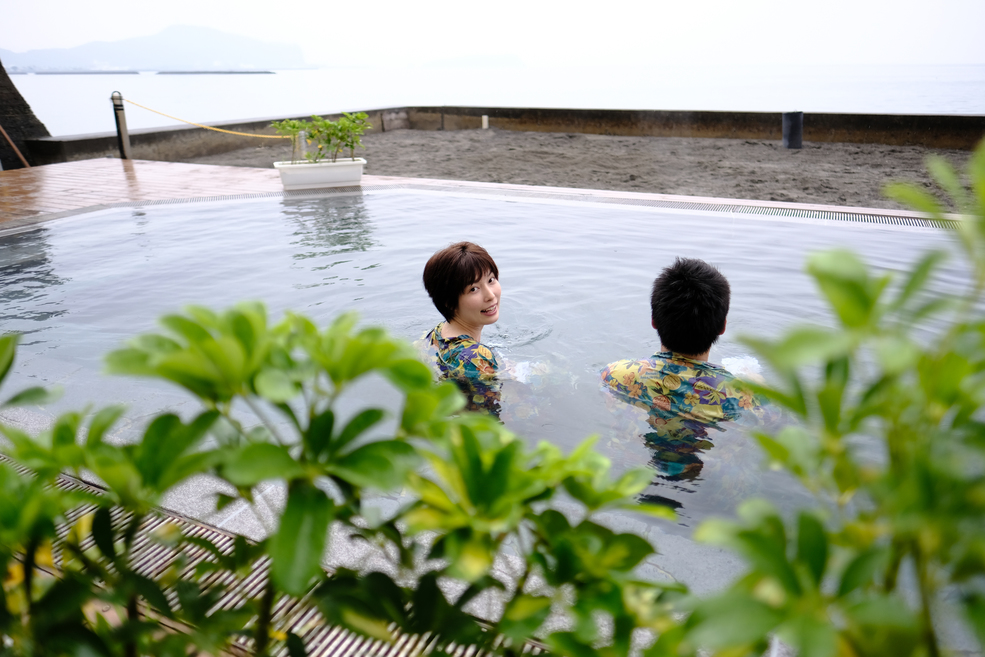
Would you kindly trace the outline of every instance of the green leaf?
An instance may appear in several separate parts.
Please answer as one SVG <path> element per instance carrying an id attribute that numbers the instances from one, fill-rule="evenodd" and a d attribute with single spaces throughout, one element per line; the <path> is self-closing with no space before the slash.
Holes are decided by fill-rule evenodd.
<path id="1" fill-rule="evenodd" d="M 313 461 L 318 462 L 326 452 L 330 444 L 334 428 L 335 416 L 331 409 L 327 409 L 312 419 L 308 427 L 304 432 L 303 439 L 308 458 Z"/>
<path id="2" fill-rule="evenodd" d="M 409 391 L 428 388 L 432 385 L 433 376 L 430 368 L 418 360 L 414 359 L 402 359 L 391 363 L 384 372 L 385 376 L 393 383 L 404 391 Z"/>
<path id="3" fill-rule="evenodd" d="M 404 485 L 407 474 L 415 469 L 421 462 L 421 458 L 413 447 L 406 443 L 392 440 L 369 443 L 330 463 L 325 467 L 328 472 L 357 486 L 382 490 L 391 490 Z"/>
<path id="4" fill-rule="evenodd" d="M 942 210 L 937 200 L 931 195 L 925 192 L 914 185 L 902 183 L 895 183 L 886 186 L 885 191 L 886 196 L 903 204 L 936 218 L 942 218 Z"/>
<path id="5" fill-rule="evenodd" d="M 307 657 L 307 651 L 304 642 L 298 635 L 293 632 L 288 632 L 286 644 L 288 652 L 288 657 Z"/>
<path id="6" fill-rule="evenodd" d="M 918 623 L 914 613 L 902 599 L 895 597 L 879 596 L 866 598 L 854 605 L 844 607 L 845 611 L 852 620 L 862 626 L 876 628 L 893 628 L 916 631 Z"/>
<path id="7" fill-rule="evenodd" d="M 328 528 L 334 513 L 334 505 L 324 492 L 305 480 L 291 482 L 286 505 L 277 533 L 270 539 L 269 552 L 273 562 L 271 574 L 278 588 L 291 595 L 298 596 L 305 594 L 315 578 L 323 573 L 320 563 L 326 546 Z"/>
<path id="8" fill-rule="evenodd" d="M 790 620 L 778 629 L 777 636 L 796 648 L 798 657 L 834 657 L 837 651 L 838 641 L 836 630 L 830 623 L 821 621 L 811 616 L 803 615 Z"/>
<path id="9" fill-rule="evenodd" d="M 125 577 L 141 596 L 159 613 L 167 617 L 173 617 L 173 612 L 166 596 L 158 583 L 144 576 L 138 574 L 131 571 L 126 574 Z"/>
<path id="10" fill-rule="evenodd" d="M 17 346 L 20 336 L 18 335 L 9 335 L 0 337 L 0 382 L 4 381 L 13 364 Z"/>
<path id="11" fill-rule="evenodd" d="M 886 336 L 878 338 L 875 342 L 874 348 L 879 364 L 885 373 L 892 375 L 899 374 L 915 366 L 921 355 L 920 349 L 914 343 L 902 336 Z"/>
<path id="12" fill-rule="evenodd" d="M 802 327 L 790 331 L 774 347 L 772 360 L 780 366 L 792 369 L 804 365 L 822 362 L 847 355 L 852 350 L 853 340 L 850 335 L 840 332 L 814 327 Z"/>
<path id="13" fill-rule="evenodd" d="M 712 598 L 701 603 L 693 613 L 691 622 L 694 626 L 690 633 L 692 641 L 705 648 L 712 650 L 722 650 L 742 646 L 765 646 L 769 635 L 782 619 L 782 615 L 757 599 L 736 591 Z M 760 654 L 764 650 L 755 650 Z"/>
<path id="14" fill-rule="evenodd" d="M 176 334 L 183 337 L 191 344 L 198 343 L 202 343 L 211 340 L 212 336 L 209 332 L 199 324 L 186 317 L 179 315 L 166 315 L 159 319 L 160 324 L 174 332 Z"/>
<path id="15" fill-rule="evenodd" d="M 965 187 L 960 181 L 958 173 L 950 163 L 942 157 L 937 155 L 932 155 L 927 158 L 927 167 L 932 177 L 937 184 L 946 191 L 961 212 L 968 212 L 971 207 Z"/>
<path id="16" fill-rule="evenodd" d="M 936 250 L 925 253 L 910 272 L 899 294 L 893 303 L 894 308 L 901 308 L 917 293 L 923 289 L 933 272 L 947 258 L 946 253 Z"/>
<path id="17" fill-rule="evenodd" d="M 513 598 L 508 605 L 499 624 L 498 628 L 501 633 L 519 644 L 533 636 L 549 615 L 552 601 L 550 597 L 521 594 Z"/>
<path id="18" fill-rule="evenodd" d="M 641 513 L 648 516 L 659 518 L 671 521 L 677 521 L 677 515 L 675 510 L 667 506 L 654 503 L 641 502 L 633 504 L 626 504 L 623 508 L 629 511 L 633 511 Z"/>
<path id="19" fill-rule="evenodd" d="M 59 416 L 56 420 L 52 430 L 52 444 L 53 448 L 75 445 L 81 418 L 80 414 L 76 413 L 66 413 Z"/>
<path id="20" fill-rule="evenodd" d="M 474 533 L 467 530 L 460 530 L 459 532 L 448 535 L 445 540 L 444 551 L 444 557 L 450 561 L 446 574 L 451 577 L 469 582 L 474 582 L 487 575 L 492 567 L 495 557 L 496 548 L 487 534 Z"/>
<path id="21" fill-rule="evenodd" d="M 95 414 L 90 422 L 85 443 L 87 447 L 92 447 L 101 444 L 106 433 L 116 422 L 125 411 L 125 407 L 119 405 L 103 408 Z"/>
<path id="22" fill-rule="evenodd" d="M 581 639 L 576 632 L 555 632 L 548 636 L 547 641 L 551 654 L 563 655 L 567 657 L 598 657 L 599 653 L 593 646 L 593 641 Z"/>
<path id="23" fill-rule="evenodd" d="M 254 383 L 257 393 L 264 398 L 276 403 L 288 402 L 297 395 L 299 388 L 286 372 L 280 369 L 264 368 L 255 378 Z"/>
<path id="24" fill-rule="evenodd" d="M 116 559 L 114 535 L 109 507 L 100 507 L 94 514 L 91 531 L 93 539 L 97 547 L 104 556 L 111 561 Z"/>
<path id="25" fill-rule="evenodd" d="M 226 462 L 222 470 L 223 475 L 229 482 L 238 487 L 251 487 L 263 481 L 274 479 L 289 481 L 304 474 L 303 469 L 290 454 L 287 448 L 269 443 L 248 444 L 235 451 Z"/>
<path id="26" fill-rule="evenodd" d="M 985 595 L 979 594 L 970 594 L 965 597 L 964 604 L 964 610 L 967 618 L 978 639 L 980 645 L 985 645 Z"/>
<path id="27" fill-rule="evenodd" d="M 108 373 L 115 374 L 137 376 L 153 376 L 157 370 L 150 364 L 150 358 L 147 352 L 134 348 L 127 348 L 113 351 L 106 355 L 105 360 Z"/>
<path id="28" fill-rule="evenodd" d="M 797 559 L 807 566 L 816 586 L 820 585 L 826 567 L 828 554 L 828 540 L 824 527 L 817 517 L 807 512 L 801 512 L 798 519 L 797 554 Z"/>
<path id="29" fill-rule="evenodd" d="M 842 598 L 857 589 L 867 587 L 874 579 L 877 573 L 883 569 L 887 561 L 888 555 L 885 549 L 873 548 L 860 553 L 849 562 L 842 574 L 837 595 Z"/>
<path id="30" fill-rule="evenodd" d="M 645 539 L 634 534 L 623 533 L 611 537 L 600 556 L 600 562 L 607 568 L 613 570 L 627 572 L 634 568 L 647 557 L 655 552 L 653 546 Z"/>
<path id="31" fill-rule="evenodd" d="M 48 390 L 42 387 L 32 387 L 21 391 L 2 403 L 4 407 L 35 405 L 43 405 L 52 403 L 58 399 L 61 395 L 60 390 Z"/>
<path id="32" fill-rule="evenodd" d="M 846 250 L 832 250 L 816 254 L 809 259 L 807 269 L 814 278 L 832 308 L 840 318 L 843 325 L 850 328 L 862 327 L 870 322 L 880 293 L 888 282 L 888 278 L 876 280 L 871 279 L 868 268 L 854 253 Z"/>
<path id="33" fill-rule="evenodd" d="M 337 453 L 343 450 L 347 445 L 383 419 L 385 415 L 383 411 L 375 408 L 363 410 L 349 421 L 339 434 L 332 442 L 331 447 L 333 453 Z"/>

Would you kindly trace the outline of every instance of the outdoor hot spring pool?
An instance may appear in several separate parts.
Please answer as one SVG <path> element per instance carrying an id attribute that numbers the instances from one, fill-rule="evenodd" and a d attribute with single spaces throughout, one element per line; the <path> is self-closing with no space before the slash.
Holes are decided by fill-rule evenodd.
<path id="1" fill-rule="evenodd" d="M 7 392 L 31 384 L 61 385 L 66 393 L 53 409 L 31 409 L 7 418 L 40 426 L 57 411 L 122 402 L 131 408 L 121 439 L 136 433 L 145 417 L 166 407 L 189 413 L 197 406 L 179 390 L 162 384 L 102 375 L 102 356 L 139 332 L 155 329 L 157 316 L 193 303 L 222 308 L 241 300 L 262 299 L 275 317 L 290 308 L 325 324 L 342 311 L 356 309 L 365 323 L 378 324 L 408 339 L 417 339 L 440 320 L 420 282 L 424 263 L 434 251 L 455 241 L 470 240 L 485 246 L 498 262 L 503 290 L 500 323 L 485 329 L 483 339 L 527 376 L 513 399 L 503 399 L 505 425 L 531 441 L 548 440 L 569 449 L 590 434 L 599 433 L 598 449 L 620 469 L 650 463 L 652 456 L 640 436 L 648 431 L 641 413 L 625 413 L 598 388 L 598 370 L 610 361 L 648 356 L 660 347 L 649 320 L 648 291 L 654 276 L 677 256 L 698 257 L 718 266 L 730 281 L 733 293 L 727 332 L 712 351 L 712 361 L 754 370 L 757 364 L 737 338 L 741 335 L 775 336 L 795 323 L 832 324 L 802 265 L 808 253 L 836 246 L 851 246 L 881 270 L 902 270 L 928 247 L 948 248 L 952 235 L 939 228 L 654 207 L 582 196 L 565 199 L 531 195 L 459 193 L 407 188 L 350 193 L 148 205 L 84 213 L 0 237 L 0 330 L 25 334 Z M 639 519 L 685 537 L 705 516 L 730 513 L 744 499 L 761 495 L 789 508 L 808 501 L 792 478 L 762 468 L 759 450 L 739 429 L 711 433 L 715 446 L 702 455 L 703 467 L 695 480 L 671 482 L 656 477 L 647 494 L 678 508 L 679 523 Z M 937 285 L 956 289 L 962 279 L 962 264 L 954 258 Z M 367 384 L 361 403 L 386 402 L 387 393 Z M 174 507 L 194 513 L 195 504 L 175 498 Z"/>

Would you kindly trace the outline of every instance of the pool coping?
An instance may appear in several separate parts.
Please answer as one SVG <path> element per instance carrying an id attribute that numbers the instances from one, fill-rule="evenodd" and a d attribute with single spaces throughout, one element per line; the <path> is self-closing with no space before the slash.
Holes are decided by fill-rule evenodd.
<path id="1" fill-rule="evenodd" d="M 953 228 L 955 222 L 962 219 L 961 215 L 946 214 L 943 221 L 914 211 L 709 197 L 687 196 L 651 193 L 433 179 L 366 175 L 361 185 L 293 191 L 277 191 L 114 202 L 12 219 L 0 224 L 0 235 L 16 234 L 56 220 L 112 209 L 176 204 L 247 200 L 271 198 L 302 199 L 405 190 L 505 197 L 534 200 L 595 203 L 731 214 L 759 215 L 780 218 L 806 219 L 916 227 Z"/>

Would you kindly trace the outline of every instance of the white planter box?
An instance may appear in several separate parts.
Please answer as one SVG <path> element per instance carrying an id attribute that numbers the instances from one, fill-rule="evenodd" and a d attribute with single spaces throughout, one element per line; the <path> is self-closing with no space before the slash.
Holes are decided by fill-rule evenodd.
<path id="1" fill-rule="evenodd" d="M 284 189 L 288 191 L 297 190 L 356 185 L 360 184 L 362 173 L 366 160 L 362 158 L 341 158 L 334 162 L 326 161 L 315 163 L 305 162 L 301 163 L 281 162 L 274 162 L 274 167 L 279 171 Z"/>

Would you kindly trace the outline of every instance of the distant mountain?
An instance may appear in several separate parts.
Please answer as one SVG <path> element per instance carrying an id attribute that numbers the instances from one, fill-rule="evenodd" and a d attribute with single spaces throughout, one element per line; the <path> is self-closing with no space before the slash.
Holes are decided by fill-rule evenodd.
<path id="1" fill-rule="evenodd" d="M 155 35 L 131 38 L 112 42 L 93 42 L 72 48 L 32 50 L 22 54 L 0 49 L 0 60 L 8 72 L 44 71 L 121 70 L 162 71 L 210 71 L 255 70 L 307 68 L 300 46 L 270 43 L 205 27 L 185 26 L 172 26 Z"/>

